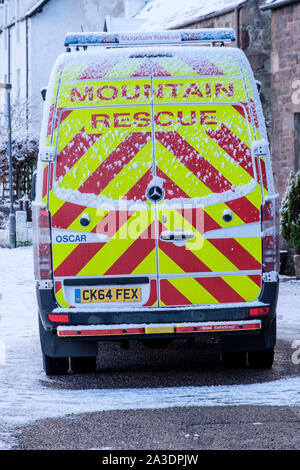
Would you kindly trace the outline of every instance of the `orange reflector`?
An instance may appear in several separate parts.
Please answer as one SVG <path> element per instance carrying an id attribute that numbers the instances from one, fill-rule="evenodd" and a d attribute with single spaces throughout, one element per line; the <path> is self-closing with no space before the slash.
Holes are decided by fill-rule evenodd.
<path id="1" fill-rule="evenodd" d="M 145 334 L 157 334 L 170 333 L 174 333 L 175 328 L 173 327 L 146 327 L 145 330 Z"/>
<path id="2" fill-rule="evenodd" d="M 60 323 L 64 323 L 69 322 L 69 317 L 68 315 L 56 314 L 49 314 L 48 317 L 50 321 Z"/>
<path id="3" fill-rule="evenodd" d="M 269 313 L 269 307 L 261 307 L 257 308 L 251 308 L 249 311 L 249 316 L 256 316 L 265 315 Z"/>

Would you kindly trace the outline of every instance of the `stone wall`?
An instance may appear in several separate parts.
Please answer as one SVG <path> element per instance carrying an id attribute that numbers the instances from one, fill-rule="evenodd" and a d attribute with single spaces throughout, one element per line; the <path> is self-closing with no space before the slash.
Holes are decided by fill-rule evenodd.
<path id="1" fill-rule="evenodd" d="M 273 118 L 273 125 L 271 142 L 273 169 L 276 190 L 279 194 L 281 200 L 284 195 L 287 185 L 290 171 L 295 169 L 295 127 L 294 125 L 295 113 L 300 113 L 300 3 L 298 3 L 272 10 L 272 71 L 271 75 Z"/>
<path id="2" fill-rule="evenodd" d="M 245 53 L 251 65 L 255 78 L 262 83 L 261 92 L 261 99 L 265 117 L 268 134 L 271 136 L 272 122 L 271 95 L 271 81 L 270 77 L 271 65 L 271 11 L 261 11 L 259 7 L 266 2 L 263 0 L 248 0 L 243 6 L 240 11 L 240 18 L 239 22 L 240 26 L 240 37 L 239 46 Z M 189 28 L 224 27 L 231 27 L 236 30 L 236 13 L 234 9 L 233 11 L 225 14 L 202 20 L 189 26 Z"/>
<path id="3" fill-rule="evenodd" d="M 261 11 L 259 7 L 266 2 L 264 0 L 260 1 L 254 0 L 248 0 L 246 4 L 242 7 L 240 14 L 240 47 L 245 53 L 251 65 L 255 78 L 262 83 L 260 95 L 269 138 L 271 137 L 272 121 L 271 90 L 271 47 L 272 43 L 271 34 L 271 11 Z"/>

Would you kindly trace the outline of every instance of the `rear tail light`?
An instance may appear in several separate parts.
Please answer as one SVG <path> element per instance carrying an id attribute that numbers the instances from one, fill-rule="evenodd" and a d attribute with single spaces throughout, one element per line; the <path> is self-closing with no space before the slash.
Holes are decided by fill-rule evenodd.
<path id="1" fill-rule="evenodd" d="M 253 308 L 249 309 L 249 316 L 259 316 L 268 314 L 270 309 L 269 307 L 260 307 L 256 308 Z"/>
<path id="2" fill-rule="evenodd" d="M 267 198 L 261 208 L 262 232 L 262 256 L 263 272 L 279 271 L 279 207 L 278 194 Z"/>
<path id="3" fill-rule="evenodd" d="M 69 322 L 69 315 L 55 314 L 49 314 L 48 317 L 50 321 L 60 323 L 64 323 Z"/>
<path id="4" fill-rule="evenodd" d="M 34 265 L 34 270 L 35 278 L 39 280 L 52 280 L 52 270 L 51 247 L 50 213 L 46 209 L 36 205 L 33 205 L 33 243 Z"/>

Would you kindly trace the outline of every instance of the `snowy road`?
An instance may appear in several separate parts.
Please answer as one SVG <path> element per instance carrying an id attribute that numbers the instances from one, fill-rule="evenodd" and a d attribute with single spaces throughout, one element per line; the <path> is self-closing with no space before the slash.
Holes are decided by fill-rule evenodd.
<path id="1" fill-rule="evenodd" d="M 76 390 L 62 389 L 62 387 L 53 387 L 43 372 L 38 334 L 36 306 L 32 262 L 32 249 L 28 247 L 14 250 L 0 249 L 0 290 L 2 297 L 0 304 L 0 417 L 0 449 L 10 448 L 12 444 L 10 434 L 14 427 L 48 417 L 62 417 L 68 414 L 108 410 L 139 409 L 202 406 L 254 405 L 283 406 L 300 406 L 300 380 L 298 375 L 261 383 L 239 384 L 225 384 L 205 386 L 197 386 L 126 388 L 88 388 Z M 278 310 L 278 337 L 290 343 L 294 360 L 300 359 L 296 346 L 300 347 L 300 282 L 294 281 L 281 282 Z"/>

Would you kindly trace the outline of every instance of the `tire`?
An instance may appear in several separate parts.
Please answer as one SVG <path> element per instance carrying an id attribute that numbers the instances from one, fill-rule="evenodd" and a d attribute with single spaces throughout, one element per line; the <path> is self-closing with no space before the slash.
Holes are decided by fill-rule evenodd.
<path id="1" fill-rule="evenodd" d="M 69 367 L 69 362 L 68 357 L 59 358 L 53 357 L 43 354 L 43 365 L 45 373 L 49 376 L 58 375 L 63 375 L 68 373 Z"/>
<path id="2" fill-rule="evenodd" d="M 225 368 L 245 368 L 247 363 L 247 353 L 245 352 L 223 352 L 222 354 L 222 358 L 223 364 Z"/>
<path id="3" fill-rule="evenodd" d="M 84 373 L 92 373 L 96 371 L 96 357 L 94 356 L 90 356 L 88 357 L 71 357 L 71 370 L 75 373 L 79 373 L 77 374 Z"/>
<path id="4" fill-rule="evenodd" d="M 274 361 L 274 347 L 271 348 L 266 350 L 260 351 L 249 351 L 248 354 L 248 362 L 250 367 L 260 369 L 271 369 Z"/>

